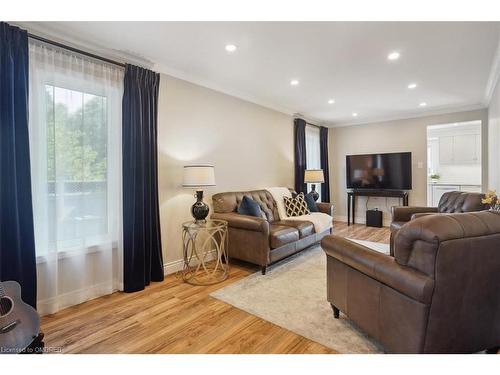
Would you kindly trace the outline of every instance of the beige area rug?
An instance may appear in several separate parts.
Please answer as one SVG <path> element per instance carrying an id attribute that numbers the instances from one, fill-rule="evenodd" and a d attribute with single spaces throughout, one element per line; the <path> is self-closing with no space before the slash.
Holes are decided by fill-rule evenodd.
<path id="1" fill-rule="evenodd" d="M 383 351 L 380 345 L 368 337 L 354 325 L 341 312 L 340 319 L 334 319 L 331 307 L 326 298 L 326 256 L 320 247 L 316 246 L 287 259 L 269 268 L 265 277 L 259 271 L 235 283 L 211 293 L 211 296 L 223 301 L 245 311 L 328 347 L 342 353 L 379 353 Z M 352 240 L 381 252 L 389 254 L 389 245 L 365 241 Z"/>

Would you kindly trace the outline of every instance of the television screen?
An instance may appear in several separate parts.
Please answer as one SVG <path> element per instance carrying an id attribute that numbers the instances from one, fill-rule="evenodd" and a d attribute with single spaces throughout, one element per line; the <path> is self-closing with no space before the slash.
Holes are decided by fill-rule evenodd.
<path id="1" fill-rule="evenodd" d="M 356 189 L 372 189 L 381 190 L 385 189 L 396 190 L 412 190 L 412 173 L 411 152 L 405 152 L 401 153 L 368 154 L 364 155 L 346 155 L 346 176 L 347 188 Z"/>

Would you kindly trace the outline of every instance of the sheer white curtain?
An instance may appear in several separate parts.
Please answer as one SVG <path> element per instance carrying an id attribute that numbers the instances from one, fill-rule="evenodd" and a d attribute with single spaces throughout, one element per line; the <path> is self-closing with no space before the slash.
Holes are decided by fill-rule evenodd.
<path id="1" fill-rule="evenodd" d="M 310 125 L 306 125 L 305 133 L 306 143 L 306 169 L 321 169 L 320 142 L 320 130 L 318 127 Z M 319 195 L 318 201 L 322 202 L 321 201 L 321 184 L 317 183 L 316 186 L 316 190 Z M 307 191 L 311 190 L 311 184 L 307 184 Z"/>
<path id="2" fill-rule="evenodd" d="M 31 42 L 29 47 L 30 59 L 30 145 L 38 288 L 38 309 L 41 314 L 53 313 L 61 309 L 114 291 L 122 288 L 122 226 L 121 109 L 123 90 L 123 69 L 37 42 Z"/>

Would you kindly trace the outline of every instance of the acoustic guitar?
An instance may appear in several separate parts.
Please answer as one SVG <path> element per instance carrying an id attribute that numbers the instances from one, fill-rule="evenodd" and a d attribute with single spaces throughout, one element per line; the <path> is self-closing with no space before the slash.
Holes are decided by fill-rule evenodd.
<path id="1" fill-rule="evenodd" d="M 0 282 L 0 354 L 17 354 L 23 352 L 34 340 L 38 336 L 40 328 L 40 320 L 36 311 L 30 306 L 22 301 L 21 296 L 21 288 L 18 282 L 12 281 Z"/>

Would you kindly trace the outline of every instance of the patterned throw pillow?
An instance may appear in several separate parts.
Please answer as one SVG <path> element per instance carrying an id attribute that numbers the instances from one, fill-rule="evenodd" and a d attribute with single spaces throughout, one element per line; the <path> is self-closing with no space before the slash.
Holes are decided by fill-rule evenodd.
<path id="1" fill-rule="evenodd" d="M 305 194 L 301 193 L 294 198 L 284 197 L 284 201 L 286 213 L 288 217 L 305 215 L 310 213 L 303 195 Z"/>

